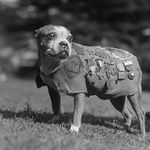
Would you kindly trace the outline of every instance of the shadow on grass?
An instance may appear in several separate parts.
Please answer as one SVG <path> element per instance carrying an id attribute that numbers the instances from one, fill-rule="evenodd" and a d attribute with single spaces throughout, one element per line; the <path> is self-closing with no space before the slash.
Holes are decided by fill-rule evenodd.
<path id="1" fill-rule="evenodd" d="M 59 118 L 58 117 L 54 117 L 52 113 L 49 113 L 45 111 L 36 111 L 31 109 L 30 105 L 27 105 L 27 106 L 24 110 L 16 112 L 15 110 L 7 109 L 0 109 L 0 114 L 1 118 L 6 119 L 14 119 L 21 118 L 25 120 L 31 120 L 36 123 L 36 122 L 41 123 L 49 123 L 60 124 L 64 123 L 68 124 L 73 117 L 73 114 L 68 112 L 61 114 Z M 85 112 L 82 118 L 82 123 L 88 124 L 95 125 L 103 126 L 107 128 L 111 128 L 117 130 L 124 130 L 124 120 L 120 118 L 112 117 L 105 117 L 97 116 L 97 117 L 93 115 L 86 113 Z M 150 121 L 147 117 L 147 113 L 146 116 L 146 128 L 147 132 L 150 132 Z M 139 127 L 139 124 L 137 120 L 133 120 L 132 126 L 136 127 L 136 129 L 138 125 Z"/>
<path id="2" fill-rule="evenodd" d="M 50 113 L 43 111 L 35 111 L 29 106 L 27 106 L 26 109 L 17 112 L 13 110 L 5 109 L 0 109 L 0 114 L 3 119 L 14 119 L 21 118 L 25 120 L 33 120 L 33 122 L 46 123 L 51 123 L 58 124 L 67 123 L 67 124 L 72 120 L 73 116 L 73 114 L 71 113 L 65 113 L 61 114 L 59 118 L 54 117 L 52 113 Z M 120 130 L 122 129 L 120 128 L 113 124 L 112 124 L 114 121 L 115 119 L 117 123 L 116 124 L 123 126 L 123 120 L 118 118 L 110 117 L 96 117 L 90 114 L 84 113 L 83 117 L 82 118 L 82 123 L 94 125 L 98 125 L 107 127 L 108 128 L 112 128 Z"/>
<path id="3" fill-rule="evenodd" d="M 44 112 L 46 111 L 39 112 L 31 110 L 25 110 L 16 112 L 12 110 L 6 110 L 0 109 L 0 115 L 1 115 L 3 119 L 14 119 L 21 118 L 25 120 L 33 120 L 33 122 L 46 123 L 51 123 L 58 124 L 67 123 L 67 124 L 72 120 L 73 116 L 73 114 L 68 112 L 61 114 L 59 118 L 54 116 L 52 113 Z M 108 128 L 112 128 L 122 130 L 118 127 L 113 125 L 112 122 L 114 122 L 115 119 L 118 124 L 119 122 L 119 125 L 123 125 L 123 120 L 118 118 L 110 117 L 96 117 L 90 114 L 84 113 L 83 117 L 82 118 L 82 123 L 94 125 L 98 125 L 107 127 Z"/>

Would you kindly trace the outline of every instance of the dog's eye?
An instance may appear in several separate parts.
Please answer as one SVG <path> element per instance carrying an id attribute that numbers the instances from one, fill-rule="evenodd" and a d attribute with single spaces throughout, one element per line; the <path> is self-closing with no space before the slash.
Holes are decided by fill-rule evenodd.
<path id="1" fill-rule="evenodd" d="M 67 39 L 69 42 L 72 42 L 73 38 L 72 34 L 71 36 L 70 34 Z"/>
<path id="2" fill-rule="evenodd" d="M 49 40 L 51 40 L 55 38 L 56 36 L 56 35 L 53 31 L 51 34 L 50 32 L 47 36 Z"/>

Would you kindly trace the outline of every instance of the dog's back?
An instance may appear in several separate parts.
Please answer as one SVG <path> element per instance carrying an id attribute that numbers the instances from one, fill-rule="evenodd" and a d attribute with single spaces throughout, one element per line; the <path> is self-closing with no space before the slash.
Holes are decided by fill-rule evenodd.
<path id="1" fill-rule="evenodd" d="M 139 86 L 141 85 L 142 73 L 136 57 L 130 53 L 126 51 L 119 49 L 110 47 L 90 46 L 84 46 L 80 44 L 74 43 L 73 44 L 73 49 L 77 52 L 81 59 L 87 72 L 86 76 L 88 89 L 90 94 L 95 94 L 94 92 L 96 92 L 98 96 L 104 98 L 115 97 L 131 95 L 137 92 Z M 93 89 L 93 87 L 95 88 L 92 93 L 89 89 Z"/>

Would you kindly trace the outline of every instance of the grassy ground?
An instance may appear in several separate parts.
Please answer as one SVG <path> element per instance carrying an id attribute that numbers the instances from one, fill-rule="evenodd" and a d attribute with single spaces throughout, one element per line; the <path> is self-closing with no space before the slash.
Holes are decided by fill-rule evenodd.
<path id="1" fill-rule="evenodd" d="M 123 126 L 124 122 L 121 115 L 112 107 L 109 101 L 103 101 L 99 100 L 95 97 L 91 97 L 87 99 L 86 103 L 85 112 L 83 116 L 83 123 L 80 131 L 78 135 L 72 134 L 68 131 L 72 119 L 73 99 L 67 96 L 62 95 L 62 115 L 60 118 L 59 122 L 50 122 L 52 116 L 51 103 L 48 96 L 46 88 L 37 89 L 33 80 L 24 80 L 12 78 L 8 78 L 6 82 L 0 84 L 0 150 L 66 150 L 110 150 L 108 149 L 115 150 L 139 150 L 150 149 L 150 120 L 146 119 L 146 127 L 147 137 L 142 141 L 139 131 L 139 125 L 135 117 L 131 126 L 132 132 L 130 134 L 125 131 Z M 149 98 L 150 94 L 143 92 L 143 104 L 146 111 L 149 111 L 150 103 Z"/>

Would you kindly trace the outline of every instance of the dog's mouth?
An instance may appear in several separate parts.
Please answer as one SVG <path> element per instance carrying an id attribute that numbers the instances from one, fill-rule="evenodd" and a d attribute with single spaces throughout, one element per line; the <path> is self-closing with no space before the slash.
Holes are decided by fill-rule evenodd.
<path id="1" fill-rule="evenodd" d="M 61 59 L 66 59 L 69 55 L 67 51 L 65 50 L 62 51 L 56 54 L 54 50 L 50 48 L 48 49 L 46 50 L 48 51 L 46 51 L 48 55 L 52 56 L 50 57 L 55 57 Z"/>

